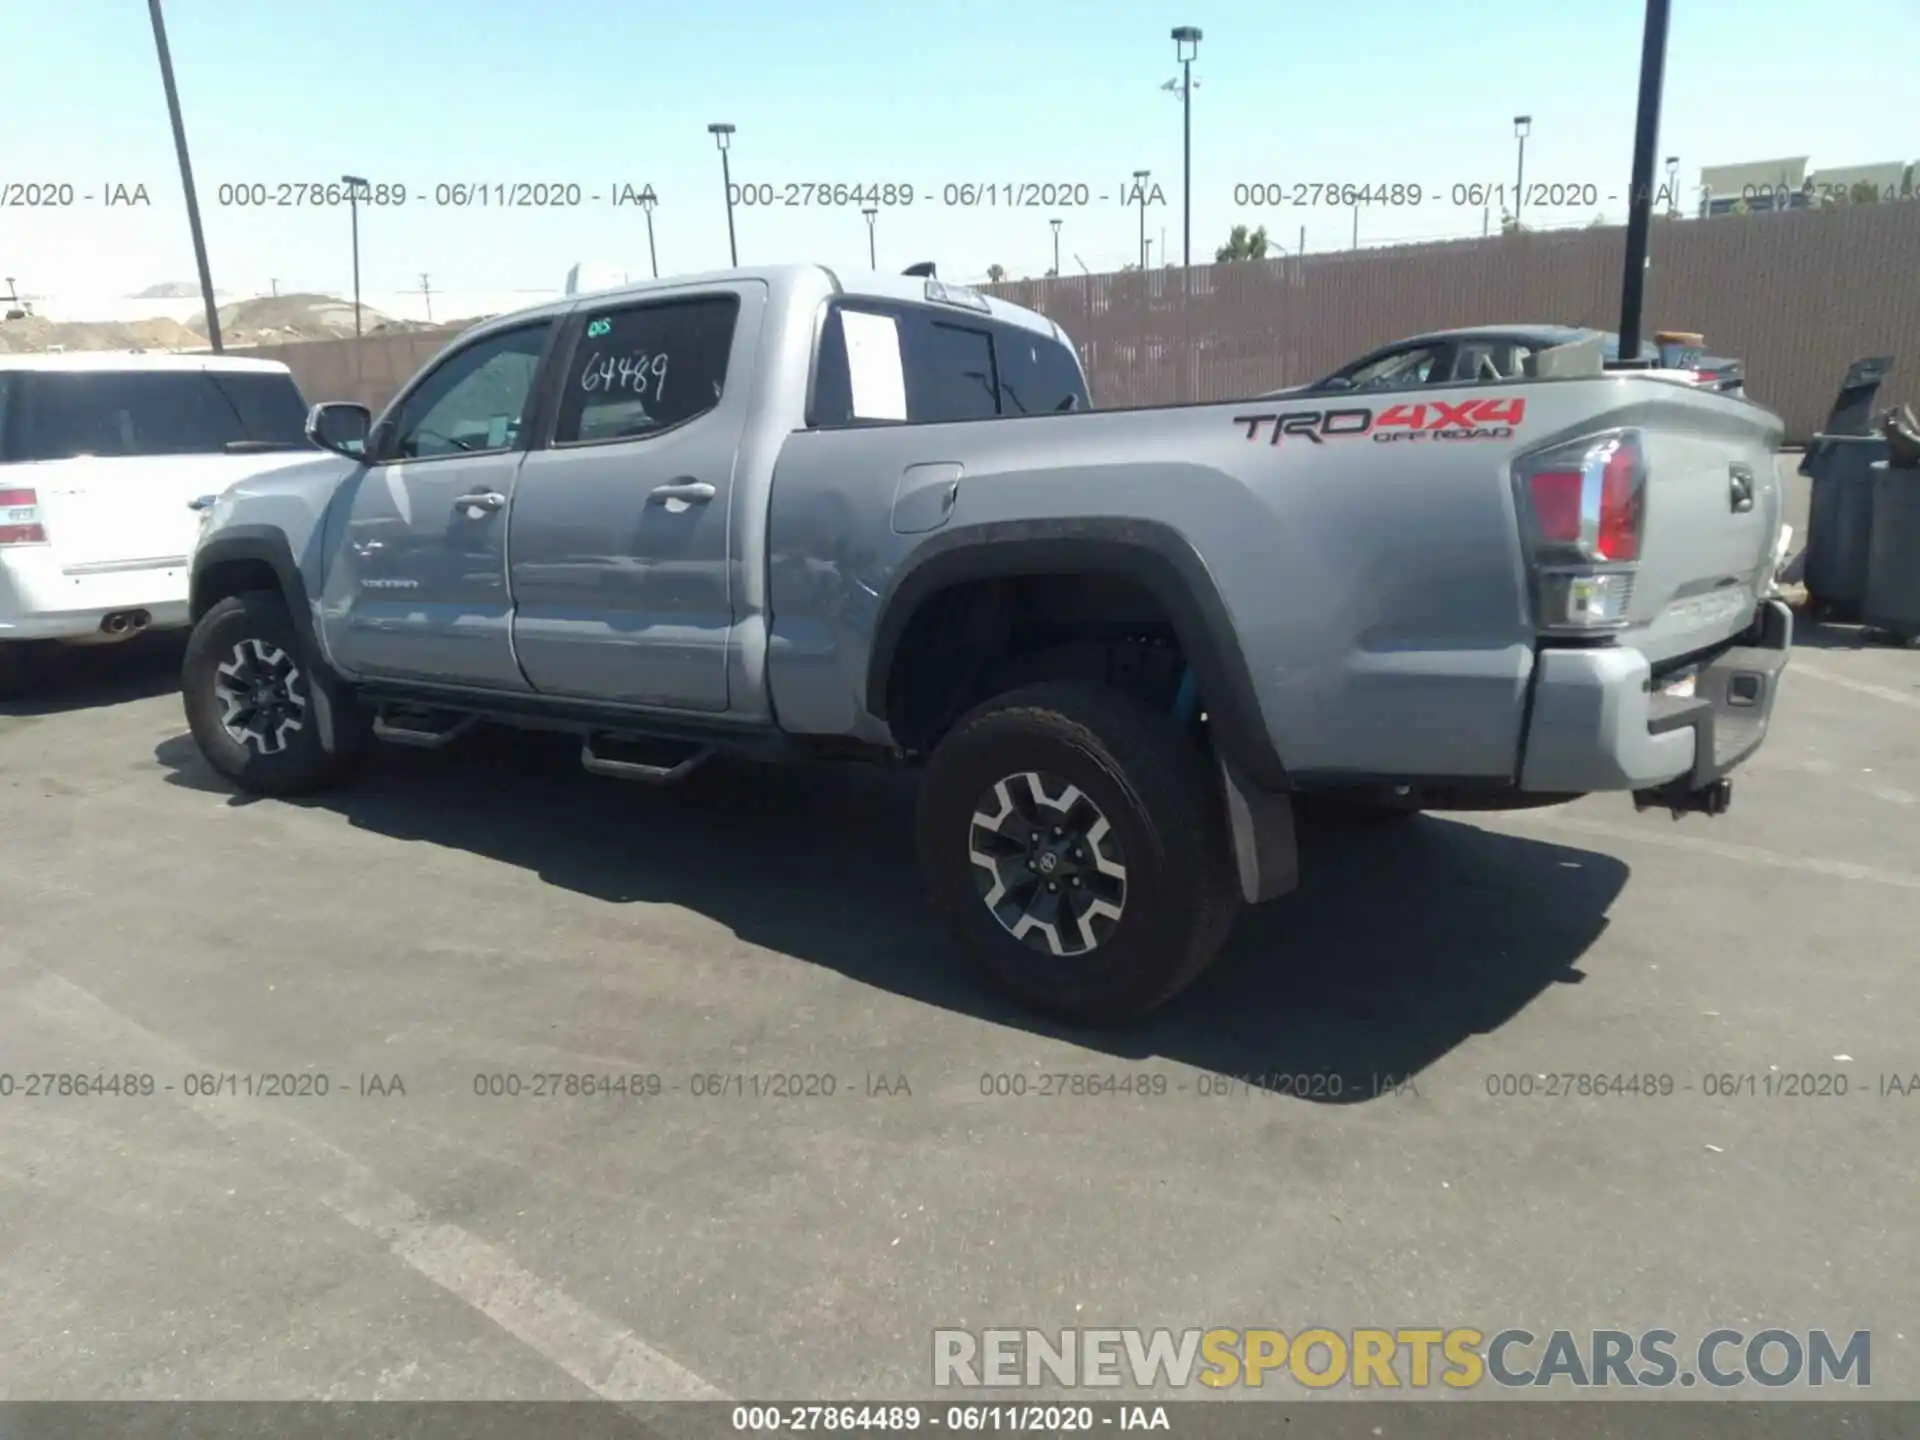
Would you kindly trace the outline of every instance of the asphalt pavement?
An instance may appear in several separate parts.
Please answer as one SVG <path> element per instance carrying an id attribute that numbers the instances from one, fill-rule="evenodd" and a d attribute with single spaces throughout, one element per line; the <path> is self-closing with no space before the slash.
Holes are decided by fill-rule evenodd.
<path id="1" fill-rule="evenodd" d="M 0 1103 L 0 1393 L 17 1398 L 510 1399 L 926 1395 L 935 1327 L 1438 1326 L 1872 1331 L 1874 1393 L 1918 1399 L 1920 1098 L 1886 1086 L 1920 1071 L 1920 658 L 1830 626 L 1803 633 L 1766 747 L 1741 771 L 1731 813 L 1676 821 L 1610 796 L 1513 816 L 1422 816 L 1399 828 L 1308 830 L 1301 892 L 1246 916 L 1219 965 L 1146 1027 L 1112 1035 L 1041 1025 L 978 992 L 924 912 L 910 859 L 909 794 L 895 778 L 829 769 L 693 801 L 579 774 L 563 745 L 491 738 L 446 755 L 389 750 L 355 788 L 301 804 L 237 799 L 196 758 L 174 692 L 177 645 L 69 656 L 36 700 L 0 707 L 0 1071 L 16 1079 Z M 124 1076 L 119 1094 L 29 1096 L 28 1075 Z M 550 1076 L 625 1077 L 616 1093 L 534 1094 Z M 1590 1094 L 1560 1076 L 1651 1077 L 1637 1092 Z"/>

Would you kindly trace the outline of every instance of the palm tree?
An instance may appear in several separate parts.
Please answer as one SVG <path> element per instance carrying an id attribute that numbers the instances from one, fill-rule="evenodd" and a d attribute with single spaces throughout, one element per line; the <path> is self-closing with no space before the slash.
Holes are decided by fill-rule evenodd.
<path id="1" fill-rule="evenodd" d="M 1266 254 L 1269 242 L 1264 225 L 1250 232 L 1243 223 L 1232 228 L 1227 244 L 1216 249 L 1216 261 L 1223 263 L 1263 259 Z"/>
<path id="2" fill-rule="evenodd" d="M 990 265 L 987 270 L 987 276 L 990 283 L 1000 283 L 1005 279 L 1007 273 L 1004 267 L 996 263 Z"/>

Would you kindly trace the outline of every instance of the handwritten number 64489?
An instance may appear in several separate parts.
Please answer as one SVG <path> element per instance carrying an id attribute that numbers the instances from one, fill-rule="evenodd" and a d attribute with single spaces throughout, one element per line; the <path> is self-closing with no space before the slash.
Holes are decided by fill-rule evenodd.
<path id="1" fill-rule="evenodd" d="M 596 350 L 590 354 L 580 380 L 580 387 L 583 392 L 631 393 L 637 397 L 659 399 L 663 393 L 670 358 L 664 352 L 649 355 L 644 352 L 603 355 Z"/>

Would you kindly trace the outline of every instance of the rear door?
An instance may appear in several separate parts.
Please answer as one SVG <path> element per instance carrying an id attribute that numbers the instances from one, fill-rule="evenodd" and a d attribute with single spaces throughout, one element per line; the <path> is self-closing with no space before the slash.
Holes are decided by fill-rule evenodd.
<path id="1" fill-rule="evenodd" d="M 544 694 L 700 712 L 723 712 L 729 705 L 728 659 L 734 625 L 731 526 L 764 521 L 735 513 L 735 464 L 753 402 L 754 363 L 768 301 L 765 284 L 744 281 L 576 310 L 561 343 L 551 441 L 527 456 L 512 499 L 510 564 L 514 650 L 528 683 Z"/>
<path id="2" fill-rule="evenodd" d="M 10 459 L 28 462 L 51 544 L 65 573 L 80 575 L 179 565 L 191 551 L 199 525 L 187 502 L 272 466 L 313 456 L 302 435 L 302 402 L 289 375 L 214 371 L 186 368 L 41 370 L 21 373 L 9 446 Z M 228 454 L 225 447 L 234 442 L 282 443 L 296 448 L 276 453 Z"/>

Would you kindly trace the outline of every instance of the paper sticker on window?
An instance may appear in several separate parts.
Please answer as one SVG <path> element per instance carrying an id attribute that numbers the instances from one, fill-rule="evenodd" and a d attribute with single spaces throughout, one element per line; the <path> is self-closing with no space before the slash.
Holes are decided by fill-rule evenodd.
<path id="1" fill-rule="evenodd" d="M 507 415 L 494 415 L 489 420 L 486 443 L 486 448 L 492 449 L 505 447 L 508 443 L 511 417 Z"/>
<path id="2" fill-rule="evenodd" d="M 903 369 L 897 323 L 893 317 L 842 308 L 840 314 L 847 355 L 853 414 L 857 419 L 907 420 L 907 409 Z"/>

